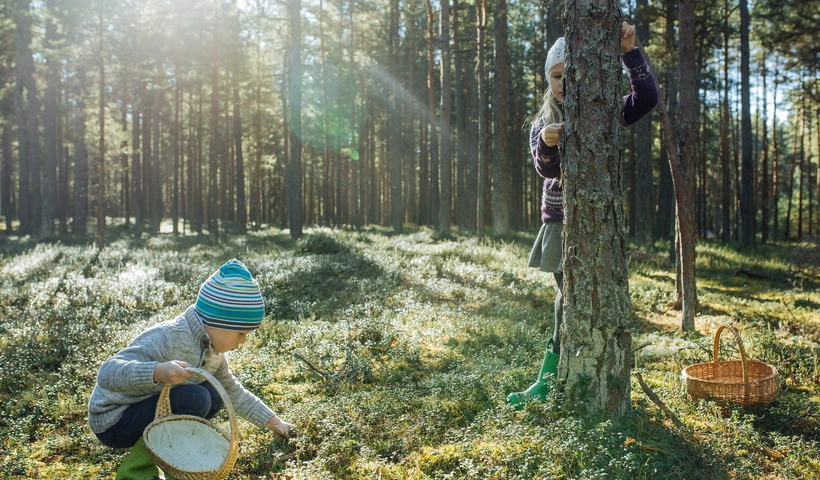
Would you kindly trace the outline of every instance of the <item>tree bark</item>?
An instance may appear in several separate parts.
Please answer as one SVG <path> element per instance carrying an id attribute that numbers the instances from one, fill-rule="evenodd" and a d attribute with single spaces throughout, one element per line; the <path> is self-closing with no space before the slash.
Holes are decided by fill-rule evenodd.
<path id="1" fill-rule="evenodd" d="M 36 132 L 31 132 L 31 126 L 29 122 L 29 111 L 37 106 L 32 105 L 30 100 L 36 96 L 33 74 L 34 67 L 30 45 L 32 41 L 30 11 L 30 0 L 17 0 L 16 7 L 16 77 L 14 95 L 15 114 L 17 123 L 18 143 L 18 205 L 19 230 L 21 235 L 32 233 L 34 222 L 33 211 L 37 206 L 33 201 L 33 187 L 31 183 L 31 170 L 38 168 L 37 159 L 37 144 L 32 145 L 32 139 L 37 140 Z M 24 90 L 29 96 L 24 96 Z"/>
<path id="2" fill-rule="evenodd" d="M 86 67 L 80 62 L 77 68 L 76 77 L 78 88 L 78 93 L 76 103 L 76 122 L 74 134 L 75 147 L 74 152 L 74 192 L 72 230 L 75 234 L 85 235 L 88 215 L 88 158 L 85 141 L 86 129 L 85 104 L 86 94 Z"/>
<path id="3" fill-rule="evenodd" d="M 680 290 L 682 294 L 682 327 L 684 331 L 695 331 L 694 319 L 697 305 L 695 266 L 695 250 L 696 236 L 694 203 L 694 175 L 697 139 L 695 98 L 697 94 L 695 86 L 695 0 L 681 0 L 679 11 L 679 30 L 680 34 L 679 49 L 680 106 L 677 129 L 679 153 L 671 165 L 675 187 L 678 239 L 680 246 L 678 256 L 680 263 Z"/>
<path id="4" fill-rule="evenodd" d="M 435 23 L 431 0 L 425 0 L 427 12 L 427 55 L 428 60 L 427 73 L 428 101 L 430 120 L 430 166 L 429 170 L 430 174 L 430 185 L 429 189 L 432 199 L 426 224 L 439 225 L 438 217 L 440 208 L 439 175 L 439 162 L 438 129 L 436 119 L 435 94 L 436 88 L 435 84 L 434 65 L 434 21 Z"/>
<path id="5" fill-rule="evenodd" d="M 476 217 L 477 231 L 480 240 L 484 237 L 486 228 L 485 223 L 486 213 L 485 209 L 486 187 L 489 174 L 488 153 L 488 96 L 487 81 L 485 69 L 485 34 L 487 22 L 487 0 L 475 0 L 477 13 L 477 59 L 475 76 L 478 90 L 478 159 L 477 166 L 478 174 L 477 185 L 473 186 L 477 189 Z"/>
<path id="6" fill-rule="evenodd" d="M 750 104 L 750 90 L 749 79 L 750 75 L 749 56 L 749 25 L 750 21 L 747 0 L 739 0 L 741 21 L 740 32 L 741 68 L 741 102 L 742 170 L 742 188 L 741 192 L 742 244 L 747 247 L 753 246 L 755 242 L 755 219 L 756 215 L 755 202 L 754 164 Z"/>
<path id="7" fill-rule="evenodd" d="M 729 15 L 728 4 L 728 0 L 725 0 L 724 5 L 723 44 L 723 71 L 724 75 L 723 82 L 723 95 L 721 111 L 721 131 L 720 138 L 721 174 L 721 200 L 721 211 L 722 215 L 721 228 L 721 238 L 723 243 L 729 243 L 731 235 L 731 221 L 730 216 L 731 208 L 731 190 L 730 167 L 729 144 L 729 80 L 728 76 L 729 60 L 729 52 L 728 48 L 729 40 L 729 34 L 728 19 Z"/>
<path id="8" fill-rule="evenodd" d="M 240 113 L 240 101 L 238 80 L 234 77 L 233 113 L 234 117 L 234 123 L 235 157 L 236 166 L 235 171 L 236 193 L 237 217 L 237 221 L 239 228 L 239 232 L 243 234 L 247 232 L 247 212 L 245 196 L 245 176 L 243 155 L 242 148 L 242 129 Z"/>
<path id="9" fill-rule="evenodd" d="M 154 99 L 154 103 L 152 125 L 153 130 L 152 135 L 153 145 L 152 149 L 151 176 L 150 199 L 151 207 L 150 234 L 153 236 L 160 233 L 160 226 L 163 213 L 161 170 L 160 166 L 162 157 L 160 147 L 160 135 L 162 103 L 162 90 L 158 87 L 154 87 L 153 93 Z"/>
<path id="10" fill-rule="evenodd" d="M 762 77 L 762 135 L 763 141 L 762 148 L 761 171 L 761 205 L 762 209 L 761 216 L 761 236 L 763 244 L 769 241 L 769 237 L 770 197 L 769 196 L 769 160 L 768 156 L 769 150 L 767 126 L 768 125 L 767 106 L 767 68 L 766 63 L 769 53 L 765 52 L 761 63 L 762 67 L 761 75 Z"/>
<path id="11" fill-rule="evenodd" d="M 773 107 L 772 120 L 772 148 L 773 152 L 772 179 L 772 190 L 773 188 L 771 203 L 773 219 L 772 239 L 777 239 L 779 212 L 778 206 L 779 194 L 779 159 L 778 136 L 777 113 L 777 95 L 779 83 L 779 66 L 776 55 L 775 60 L 775 68 L 773 73 L 774 79 Z"/>
<path id="12" fill-rule="evenodd" d="M 449 0 L 441 0 L 440 21 L 441 61 L 441 96 L 440 125 L 440 197 L 438 231 L 445 234 L 449 234 L 452 222 L 452 138 L 450 130 L 451 104 L 450 42 L 449 21 Z"/>
<path id="13" fill-rule="evenodd" d="M 507 0 L 498 0 L 494 12 L 495 63 L 494 100 L 494 108 L 496 148 L 494 155 L 492 203 L 493 207 L 493 233 L 497 236 L 509 235 L 513 216 L 512 207 L 511 163 L 509 137 L 509 106 L 510 64 L 508 44 Z"/>
<path id="14" fill-rule="evenodd" d="M 564 186 L 565 231 L 564 260 L 564 322 L 561 329 L 562 338 L 559 377 L 565 381 L 568 400 L 596 411 L 623 413 L 630 409 L 631 335 L 628 330 L 632 314 L 628 287 L 625 251 L 626 234 L 621 183 L 620 139 L 622 112 L 620 89 L 621 68 L 618 43 L 621 13 L 617 5 L 602 0 L 587 2 L 572 0 L 566 4 L 567 31 L 565 118 L 562 154 Z"/>
<path id="15" fill-rule="evenodd" d="M 635 218 L 635 229 L 633 237 L 638 245 L 650 245 L 653 239 L 654 221 L 655 190 L 653 176 L 652 148 L 654 141 L 652 134 L 652 111 L 634 126 L 634 132 L 636 139 L 636 151 L 634 168 L 635 190 L 631 193 L 635 201 L 635 210 L 629 213 Z M 636 35 L 642 41 L 644 45 L 648 45 L 650 30 L 650 21 L 648 7 L 648 0 L 638 0 L 636 4 Z"/>
<path id="16" fill-rule="evenodd" d="M 399 110 L 400 106 L 398 98 L 400 86 L 399 57 L 399 0 L 390 0 L 390 62 L 391 70 L 390 93 L 390 103 L 391 107 L 390 118 L 391 128 L 387 160 L 390 169 L 389 173 L 391 193 L 390 198 L 391 224 L 393 231 L 399 233 L 403 231 L 403 224 L 404 214 L 402 184 L 402 169 L 403 165 L 401 125 L 402 116 Z"/>
<path id="17" fill-rule="evenodd" d="M 49 238 L 55 235 L 54 220 L 56 215 L 57 199 L 57 119 L 58 115 L 57 96 L 60 80 L 60 64 L 54 43 L 57 39 L 56 27 L 52 15 L 49 14 L 46 24 L 45 39 L 45 49 L 47 61 L 47 85 L 45 94 L 44 139 L 43 188 L 42 211 L 40 229 L 39 233 L 41 238 Z M 51 12 L 54 7 L 54 0 L 48 0 L 47 9 Z"/>
<path id="18" fill-rule="evenodd" d="M 301 38 L 301 0 L 289 0 L 289 24 L 290 28 L 288 74 L 288 105 L 287 112 L 289 127 L 289 178 L 287 190 L 288 194 L 288 222 L 290 230 L 290 235 L 293 240 L 301 239 L 303 218 L 302 207 L 302 190 L 301 186 L 302 168 L 302 121 L 301 117 L 302 87 Z"/>
<path id="19" fill-rule="evenodd" d="M 103 14 L 100 12 L 99 25 L 99 57 L 98 61 L 99 83 L 99 115 L 98 119 L 100 131 L 99 144 L 97 199 L 97 224 L 96 241 L 98 250 L 103 250 L 105 246 L 106 208 L 106 177 L 105 116 L 106 93 L 105 76 L 105 57 L 104 36 L 105 26 Z"/>

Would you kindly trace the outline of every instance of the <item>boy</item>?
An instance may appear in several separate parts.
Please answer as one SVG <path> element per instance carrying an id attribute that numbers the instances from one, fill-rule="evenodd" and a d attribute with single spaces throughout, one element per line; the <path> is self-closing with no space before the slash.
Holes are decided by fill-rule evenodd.
<path id="1" fill-rule="evenodd" d="M 115 448 L 134 447 L 118 470 L 117 479 L 151 479 L 159 473 L 142 442 L 142 433 L 146 426 L 153 421 L 160 391 L 164 384 L 178 385 L 170 390 L 171 411 L 176 414 L 194 415 L 210 419 L 223 407 L 222 400 L 209 382 L 195 383 L 186 367 L 194 366 L 210 372 L 224 387 L 238 415 L 259 427 L 270 428 L 283 438 L 296 436 L 296 427 L 282 420 L 258 398 L 241 386 L 231 372 L 224 354 L 244 343 L 248 334 L 260 326 L 264 313 L 264 305 L 259 287 L 243 263 L 233 258 L 219 268 L 200 288 L 195 304 L 176 318 L 151 327 L 134 339 L 129 346 L 104 362 L 101 366 L 89 405 L 88 425 L 103 444 Z"/>

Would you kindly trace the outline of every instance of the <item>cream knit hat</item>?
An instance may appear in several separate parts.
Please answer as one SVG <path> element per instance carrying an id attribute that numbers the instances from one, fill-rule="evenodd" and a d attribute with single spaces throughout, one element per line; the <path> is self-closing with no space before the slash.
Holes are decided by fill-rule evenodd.
<path id="1" fill-rule="evenodd" d="M 548 52 L 545 65 L 545 74 L 548 78 L 550 70 L 557 64 L 565 62 L 565 37 L 561 37 L 555 41 L 555 42 Z"/>

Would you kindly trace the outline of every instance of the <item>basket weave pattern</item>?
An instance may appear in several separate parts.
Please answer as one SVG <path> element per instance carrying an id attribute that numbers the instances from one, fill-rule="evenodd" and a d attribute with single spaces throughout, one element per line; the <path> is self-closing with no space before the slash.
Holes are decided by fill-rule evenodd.
<path id="1" fill-rule="evenodd" d="M 730 402 L 738 404 L 747 409 L 766 407 L 774 401 L 778 388 L 778 372 L 775 367 L 756 360 L 748 360 L 740 337 L 734 326 L 722 325 L 717 330 L 714 341 L 713 361 L 689 366 L 683 370 L 682 375 L 686 382 L 688 394 L 695 399 L 710 399 L 725 406 Z M 741 360 L 718 361 L 720 336 L 724 329 L 728 329 L 734 336 L 739 348 Z"/>
<path id="2" fill-rule="evenodd" d="M 238 431 L 236 413 L 227 393 L 219 382 L 209 372 L 196 368 L 186 368 L 190 372 L 199 374 L 212 384 L 222 399 L 228 413 L 230 424 L 230 434 L 206 419 L 191 415 L 176 415 L 171 412 L 169 393 L 172 385 L 166 384 L 160 394 L 154 421 L 145 428 L 143 436 L 145 445 L 151 457 L 162 470 L 180 480 L 216 480 L 224 478 L 233 468 L 238 457 Z"/>

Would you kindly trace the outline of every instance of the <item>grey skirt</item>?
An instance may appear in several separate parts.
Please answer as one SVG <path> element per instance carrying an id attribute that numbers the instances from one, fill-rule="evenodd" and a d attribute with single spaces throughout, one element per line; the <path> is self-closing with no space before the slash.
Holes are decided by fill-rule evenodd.
<path id="1" fill-rule="evenodd" d="M 562 272 L 562 240 L 563 222 L 549 222 L 542 225 L 529 256 L 528 267 L 537 268 L 544 272 Z"/>

